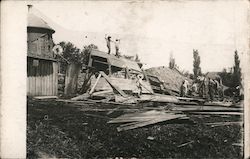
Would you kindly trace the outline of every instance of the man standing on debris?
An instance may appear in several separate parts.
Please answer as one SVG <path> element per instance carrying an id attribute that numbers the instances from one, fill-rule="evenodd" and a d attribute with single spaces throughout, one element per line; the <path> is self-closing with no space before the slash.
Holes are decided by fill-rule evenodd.
<path id="1" fill-rule="evenodd" d="M 184 80 L 181 86 L 181 92 L 180 90 L 181 93 L 182 98 L 183 97 L 187 95 L 188 91 L 189 82 L 186 80 Z"/>
<path id="2" fill-rule="evenodd" d="M 208 91 L 211 102 L 214 100 L 214 94 L 215 90 L 214 92 L 215 82 L 213 81 L 214 80 L 209 78 L 208 85 Z"/>
<path id="3" fill-rule="evenodd" d="M 144 75 L 140 74 L 136 76 L 137 78 L 136 84 L 137 84 L 138 92 L 138 96 L 139 98 L 142 93 L 142 82 L 143 76 Z"/>
<path id="4" fill-rule="evenodd" d="M 115 45 L 116 52 L 115 56 L 119 57 L 120 56 L 119 51 L 120 39 L 116 39 L 115 43 L 114 41 Z"/>
<path id="5" fill-rule="evenodd" d="M 108 36 L 107 38 L 107 34 L 105 34 L 106 44 L 107 42 L 108 54 L 112 53 L 111 52 L 111 45 L 112 39 L 111 41 L 111 36 Z"/>

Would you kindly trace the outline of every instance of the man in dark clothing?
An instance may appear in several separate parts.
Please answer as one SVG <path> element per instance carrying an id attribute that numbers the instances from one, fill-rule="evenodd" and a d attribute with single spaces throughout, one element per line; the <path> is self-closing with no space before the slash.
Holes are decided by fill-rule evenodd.
<path id="1" fill-rule="evenodd" d="M 108 54 L 112 53 L 111 52 L 111 45 L 112 39 L 111 41 L 111 36 L 106 37 L 108 36 L 105 34 L 105 38 L 107 43 L 108 50 Z"/>
<path id="2" fill-rule="evenodd" d="M 213 79 L 209 79 L 208 87 L 208 91 L 210 99 L 212 102 L 214 100 L 214 96 L 215 90 L 214 91 L 215 85 L 215 81 L 214 83 Z"/>

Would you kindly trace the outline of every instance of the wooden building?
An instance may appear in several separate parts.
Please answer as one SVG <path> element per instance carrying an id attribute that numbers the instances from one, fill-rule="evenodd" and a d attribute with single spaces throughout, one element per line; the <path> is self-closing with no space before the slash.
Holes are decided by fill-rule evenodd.
<path id="1" fill-rule="evenodd" d="M 58 62 L 54 57 L 52 49 L 54 44 L 53 42 L 52 35 L 55 31 L 50 27 L 48 25 L 45 21 L 30 12 L 28 15 L 27 38 L 27 44 L 28 48 L 27 53 L 27 96 L 56 96 L 58 87 Z"/>
<path id="2" fill-rule="evenodd" d="M 97 50 L 92 50 L 90 56 L 88 66 L 93 69 L 97 72 L 102 70 L 105 74 L 109 76 L 110 82 L 111 82 L 125 92 L 129 94 L 138 92 L 138 88 L 137 79 L 139 76 L 142 78 L 141 82 L 142 88 L 142 92 L 140 93 L 149 94 L 153 92 L 153 91 L 146 75 L 144 71 L 140 68 L 140 64 L 139 64 L 135 61 L 127 59 L 123 57 L 119 58 L 113 55 L 110 55 L 105 52 L 104 52 Z M 95 87 L 95 91 L 99 91 L 112 90 L 112 88 L 108 82 L 103 78 L 101 77 Z M 97 79 L 92 77 L 91 82 L 91 88 L 92 88 Z"/>

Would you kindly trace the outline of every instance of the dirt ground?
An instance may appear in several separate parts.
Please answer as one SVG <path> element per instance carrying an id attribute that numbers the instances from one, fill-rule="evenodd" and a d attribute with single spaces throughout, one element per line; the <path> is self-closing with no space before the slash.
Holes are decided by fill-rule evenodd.
<path id="1" fill-rule="evenodd" d="M 241 121 L 240 117 L 232 116 L 220 116 L 188 115 L 190 119 L 180 120 L 173 120 L 131 130 L 120 132 L 116 129 L 119 124 L 106 124 L 111 119 L 125 113 L 124 111 L 118 111 L 110 112 L 104 109 L 117 107 L 116 105 L 99 103 L 95 104 L 86 102 L 83 106 L 70 103 L 50 101 L 40 101 L 28 100 L 27 108 L 28 112 L 27 117 L 27 158 L 35 158 L 39 157 L 46 158 L 52 157 L 61 158 L 132 158 L 219 158 L 243 158 L 243 147 L 235 144 L 242 142 L 242 127 L 239 125 L 232 125 L 212 127 L 203 123 L 211 122 L 234 121 Z M 190 144 L 181 145 L 188 142 Z"/>

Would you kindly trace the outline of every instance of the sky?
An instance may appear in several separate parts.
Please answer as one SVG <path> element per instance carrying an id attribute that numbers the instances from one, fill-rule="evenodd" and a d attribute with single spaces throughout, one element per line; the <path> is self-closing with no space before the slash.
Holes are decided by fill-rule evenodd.
<path id="1" fill-rule="evenodd" d="M 248 5 L 247 1 L 224 1 L 219 1 L 123 1 L 66 1 L 62 2 L 56 1 L 34 1 L 31 3 L 34 7 L 33 12 L 43 18 L 56 31 L 53 37 L 55 43 L 62 41 L 70 41 L 78 47 L 83 49 L 83 45 L 87 45 L 92 43 L 98 46 L 99 50 L 103 51 L 107 51 L 106 45 L 104 37 L 106 33 L 111 36 L 114 41 L 117 38 L 121 39 L 120 50 L 122 54 L 130 55 L 134 55 L 138 54 L 141 61 L 145 64 L 144 68 L 163 66 L 168 66 L 170 54 L 172 53 L 175 60 L 180 69 L 192 72 L 193 66 L 193 49 L 198 49 L 201 59 L 201 68 L 203 72 L 212 71 L 220 71 L 224 68 L 232 67 L 234 62 L 234 52 L 237 48 L 241 59 L 248 50 L 248 42 L 247 38 L 248 34 L 247 13 Z M 112 50 L 114 54 L 114 46 Z"/>

